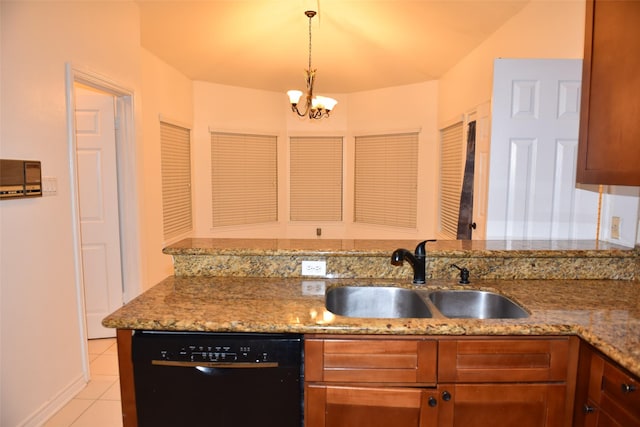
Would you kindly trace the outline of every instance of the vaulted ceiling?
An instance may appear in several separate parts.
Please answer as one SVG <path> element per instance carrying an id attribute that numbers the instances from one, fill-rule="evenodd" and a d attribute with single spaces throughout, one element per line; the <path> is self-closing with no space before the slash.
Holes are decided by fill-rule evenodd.
<path id="1" fill-rule="evenodd" d="M 142 46 L 190 78 L 227 85 L 276 91 L 304 87 L 304 72 L 308 64 L 308 19 L 304 14 L 304 10 L 315 9 L 319 13 L 312 21 L 312 65 L 317 69 L 316 92 L 331 93 L 345 93 L 414 83 L 437 79 L 524 7 L 531 0 L 234 0 L 207 0 L 191 1 L 139 0 L 141 19 L 141 38 Z"/>

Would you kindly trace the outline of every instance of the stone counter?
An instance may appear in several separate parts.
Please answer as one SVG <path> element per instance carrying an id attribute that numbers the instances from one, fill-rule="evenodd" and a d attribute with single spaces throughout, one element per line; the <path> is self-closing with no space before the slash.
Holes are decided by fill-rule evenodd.
<path id="1" fill-rule="evenodd" d="M 396 240 L 262 239 L 186 239 L 164 249 L 164 253 L 174 257 L 175 276 L 248 277 L 301 277 L 301 261 L 306 260 L 320 260 L 326 262 L 327 270 L 324 278 L 389 278 L 399 280 L 411 280 L 413 273 L 408 263 L 401 267 L 390 265 L 390 255 L 396 248 L 405 248 L 413 252 L 418 241 Z M 450 265 L 455 264 L 470 270 L 472 280 L 548 279 L 552 280 L 599 279 L 638 280 L 640 250 L 598 241 L 579 240 L 575 241 L 440 241 L 427 243 L 427 279 L 454 279 L 459 272 Z"/>
<path id="2" fill-rule="evenodd" d="M 173 330 L 223 332 L 289 332 L 294 333 L 442 335 L 578 335 L 633 373 L 640 376 L 640 284 L 636 281 L 588 280 L 485 280 L 476 282 L 468 287 L 486 289 L 507 295 L 524 306 L 530 313 L 530 317 L 522 319 L 489 319 L 481 320 L 436 318 L 426 319 L 372 319 L 350 318 L 334 315 L 325 309 L 322 287 L 350 285 L 393 285 L 414 287 L 406 281 L 400 283 L 392 279 L 323 279 L 236 277 L 169 277 L 106 318 L 103 323 L 106 327 L 126 329 Z M 420 289 L 456 287 L 455 281 L 433 280 Z"/>

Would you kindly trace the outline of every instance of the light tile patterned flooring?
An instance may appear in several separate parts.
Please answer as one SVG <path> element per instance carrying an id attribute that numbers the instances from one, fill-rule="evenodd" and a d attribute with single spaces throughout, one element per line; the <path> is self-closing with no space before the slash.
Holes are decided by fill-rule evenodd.
<path id="1" fill-rule="evenodd" d="M 45 423 L 44 427 L 122 427 L 121 405 L 116 339 L 105 339 L 89 340 L 89 354 L 91 379 L 85 388 L 81 391 L 64 407 Z"/>

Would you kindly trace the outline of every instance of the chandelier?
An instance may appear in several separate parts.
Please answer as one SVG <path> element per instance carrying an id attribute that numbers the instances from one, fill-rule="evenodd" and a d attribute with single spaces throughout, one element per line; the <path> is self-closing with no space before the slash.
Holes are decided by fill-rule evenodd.
<path id="1" fill-rule="evenodd" d="M 302 117 L 307 116 L 311 119 L 318 119 L 329 116 L 330 112 L 337 103 L 337 101 L 329 97 L 317 96 L 313 96 L 313 87 L 316 69 L 312 69 L 311 60 L 311 24 L 312 18 L 316 15 L 316 11 L 309 10 L 304 13 L 309 19 L 309 53 L 308 68 L 306 71 L 306 90 L 303 109 L 302 112 L 298 107 L 299 102 L 304 92 L 297 90 L 290 90 L 287 92 L 291 105 L 292 111 Z"/>

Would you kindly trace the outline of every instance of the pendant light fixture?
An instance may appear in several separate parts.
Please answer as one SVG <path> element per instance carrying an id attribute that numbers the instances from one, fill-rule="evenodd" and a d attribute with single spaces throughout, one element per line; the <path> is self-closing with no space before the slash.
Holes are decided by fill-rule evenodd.
<path id="1" fill-rule="evenodd" d="M 291 90 L 287 92 L 291 105 L 292 111 L 302 117 L 307 116 L 311 119 L 318 119 L 329 116 L 330 112 L 337 103 L 334 99 L 327 97 L 313 95 L 313 88 L 316 70 L 312 68 L 311 58 L 312 42 L 311 38 L 312 34 L 312 18 L 316 15 L 316 11 L 309 10 L 304 12 L 309 20 L 309 48 L 308 69 L 306 70 L 306 94 L 298 90 Z M 298 108 L 301 99 L 304 94 L 303 109 Z"/>

